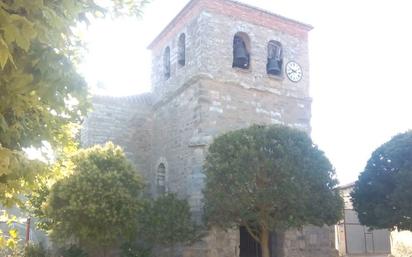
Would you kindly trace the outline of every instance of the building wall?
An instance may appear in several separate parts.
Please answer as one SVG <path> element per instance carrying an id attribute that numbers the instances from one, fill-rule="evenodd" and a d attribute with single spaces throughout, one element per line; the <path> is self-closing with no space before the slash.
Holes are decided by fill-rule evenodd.
<path id="1" fill-rule="evenodd" d="M 296 257 L 318 257 L 337 256 L 337 252 L 335 251 L 333 246 L 334 242 L 334 231 L 333 227 L 326 227 L 307 226 L 300 230 L 290 230 L 285 233 L 284 240 L 284 247 L 283 251 L 278 257 L 287 257 L 291 256 Z"/>
<path id="2" fill-rule="evenodd" d="M 143 176 L 148 177 L 150 170 L 150 155 L 152 132 L 152 113 L 151 94 L 144 94 L 136 96 L 120 97 L 98 96 L 93 97 L 92 102 L 93 104 L 92 109 L 83 123 L 80 135 L 81 147 L 89 147 L 98 144 L 103 144 L 111 140 L 114 144 L 120 145 L 124 150 L 126 155 L 135 165 L 137 169 Z"/>
<path id="3" fill-rule="evenodd" d="M 391 252 L 390 236 L 390 232 L 384 229 L 372 230 L 365 226 L 361 225 L 358 219 L 357 214 L 353 207 L 350 194 L 353 189 L 353 184 L 341 187 L 339 192 L 344 200 L 345 207 L 344 212 L 344 219 L 336 225 L 336 232 L 337 242 L 336 246 L 341 256 L 361 255 L 374 254 L 387 254 Z"/>
<path id="4" fill-rule="evenodd" d="M 306 98 L 298 98 L 275 94 L 270 92 L 257 90 L 253 88 L 246 87 L 240 83 L 207 79 L 201 80 L 202 90 L 202 101 L 201 105 L 202 113 L 202 128 L 205 133 L 213 136 L 231 130 L 247 127 L 254 124 L 285 124 L 309 132 L 310 130 L 310 100 Z"/>
<path id="5" fill-rule="evenodd" d="M 154 102 L 164 101 L 175 94 L 175 91 L 182 87 L 187 87 L 186 83 L 190 83 L 190 80 L 200 72 L 200 66 L 204 63 L 200 56 L 203 38 L 201 36 L 202 28 L 199 24 L 201 20 L 201 17 L 192 17 L 188 23 L 172 37 L 170 41 L 166 42 L 162 48 L 157 51 L 152 51 L 152 72 L 151 77 Z M 183 33 L 185 34 L 186 42 L 186 62 L 184 66 L 180 67 L 177 62 L 178 50 L 178 42 L 179 36 Z M 170 78 L 166 79 L 165 80 L 163 58 L 166 47 L 170 47 Z"/>
<path id="6" fill-rule="evenodd" d="M 197 110 L 198 102 L 197 93 L 198 95 L 198 85 L 195 83 L 181 91 L 177 92 L 174 96 L 163 101 L 155 106 L 154 116 L 154 125 L 151 154 L 153 159 L 152 166 L 152 175 L 151 180 L 153 187 L 155 191 L 156 174 L 157 167 L 160 163 L 164 163 L 166 167 L 166 176 L 168 191 L 177 193 L 180 197 L 187 197 L 190 193 L 190 181 L 187 180 L 192 174 L 198 165 L 195 164 L 195 150 L 191 146 L 191 138 L 196 135 L 199 125 L 200 117 Z M 154 190 L 152 194 L 157 195 Z"/>
<path id="7" fill-rule="evenodd" d="M 226 16 L 208 11 L 202 11 L 197 17 L 193 19 L 167 42 L 163 43 L 163 48 L 153 51 L 152 75 L 153 89 L 155 93 L 155 101 L 161 101 L 165 94 L 172 95 L 178 88 L 187 86 L 199 77 L 207 77 L 213 80 L 225 83 L 238 83 L 244 87 L 260 91 L 272 93 L 277 95 L 305 99 L 306 102 L 310 102 L 309 93 L 309 74 L 308 45 L 306 37 L 299 36 L 245 22 L 232 16 Z M 266 74 L 267 50 L 267 45 L 270 40 L 279 41 L 282 45 L 284 58 L 283 65 L 292 60 L 298 62 L 302 67 L 304 75 L 300 83 L 294 83 L 288 80 L 284 73 L 280 77 Z M 251 65 L 250 70 L 232 69 L 233 54 L 233 36 L 238 32 L 245 32 L 250 38 Z M 177 43 L 180 33 L 186 33 L 186 65 L 180 68 L 177 62 Z M 171 75 L 169 79 L 164 79 L 163 57 L 164 49 L 169 46 L 171 51 Z M 305 108 L 311 107 L 306 104 Z M 309 123 L 309 119 L 304 122 Z"/>
<path id="8" fill-rule="evenodd" d="M 213 80 L 240 83 L 244 86 L 258 90 L 285 96 L 292 96 L 306 99 L 309 95 L 309 76 L 308 47 L 306 39 L 288 34 L 276 28 L 269 28 L 245 22 L 235 16 L 228 16 L 205 11 L 200 16 L 203 17 L 201 25 L 203 27 L 202 40 L 204 50 L 201 55 L 204 63 L 201 67 L 201 72 L 212 75 Z M 269 75 L 266 73 L 267 53 L 267 46 L 270 40 L 279 41 L 283 47 L 283 67 L 288 62 L 292 60 L 297 62 L 302 66 L 304 74 L 302 80 L 298 83 L 294 83 L 288 80 L 284 73 L 280 76 Z M 232 47 L 234 35 L 238 32 L 244 32 L 249 36 L 250 42 L 250 55 L 251 63 L 249 70 L 236 69 L 232 69 L 233 53 Z"/>
<path id="9" fill-rule="evenodd" d="M 394 230 L 396 231 L 392 231 L 390 236 L 391 242 L 391 254 L 395 257 L 408 257 L 412 256 L 412 232 L 410 231 L 398 231 Z"/>

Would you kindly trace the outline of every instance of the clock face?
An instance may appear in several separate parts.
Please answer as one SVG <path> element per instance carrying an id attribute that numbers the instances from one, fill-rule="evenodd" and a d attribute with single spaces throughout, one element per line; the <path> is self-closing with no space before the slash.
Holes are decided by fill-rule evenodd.
<path id="1" fill-rule="evenodd" d="M 301 66 L 297 63 L 293 61 L 289 62 L 288 62 L 286 66 L 286 73 L 289 79 L 293 82 L 297 82 L 301 80 L 303 74 Z"/>

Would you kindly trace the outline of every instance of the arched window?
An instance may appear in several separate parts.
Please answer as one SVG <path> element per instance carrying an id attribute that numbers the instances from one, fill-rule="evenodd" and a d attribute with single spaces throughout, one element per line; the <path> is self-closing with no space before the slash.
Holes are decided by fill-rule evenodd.
<path id="1" fill-rule="evenodd" d="M 178 63 L 180 67 L 186 66 L 185 65 L 185 60 L 186 56 L 185 55 L 186 49 L 185 34 L 183 33 L 179 36 L 178 45 Z"/>
<path id="2" fill-rule="evenodd" d="M 156 181 L 157 191 L 158 195 L 164 195 L 166 192 L 166 168 L 164 164 L 162 163 L 160 163 L 157 170 L 157 176 Z"/>
<path id="3" fill-rule="evenodd" d="M 164 71 L 164 75 L 165 79 L 171 78 L 170 77 L 170 47 L 166 47 L 165 51 L 164 52 L 163 61 Z"/>
<path id="4" fill-rule="evenodd" d="M 269 74 L 278 76 L 282 74 L 283 56 L 282 46 L 280 42 L 272 40 L 268 42 L 268 46 L 267 67 L 267 73 Z"/>
<path id="5" fill-rule="evenodd" d="M 250 64 L 250 42 L 249 38 L 247 34 L 242 32 L 239 32 L 235 34 L 233 41 L 233 62 L 232 67 L 235 67 L 244 69 L 248 69 Z"/>

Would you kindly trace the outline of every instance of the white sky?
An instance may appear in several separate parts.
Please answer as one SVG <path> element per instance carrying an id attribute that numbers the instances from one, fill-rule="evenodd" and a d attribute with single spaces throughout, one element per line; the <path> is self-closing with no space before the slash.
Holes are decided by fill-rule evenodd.
<path id="1" fill-rule="evenodd" d="M 372 151 L 395 134 L 412 128 L 411 114 L 412 110 L 411 90 L 412 84 L 412 14 L 409 0 L 244 0 L 243 2 L 313 25 L 315 29 L 310 32 L 311 95 L 313 99 L 312 112 L 312 136 L 314 140 L 326 154 L 336 168 L 339 180 L 343 184 L 354 181 L 365 165 Z M 150 73 L 151 65 L 150 52 L 145 48 L 154 38 L 184 6 L 189 0 L 154 0 L 146 8 L 141 19 L 106 20 L 94 22 L 85 36 L 89 49 L 81 69 L 95 93 L 111 95 L 127 95 L 150 91 Z"/>

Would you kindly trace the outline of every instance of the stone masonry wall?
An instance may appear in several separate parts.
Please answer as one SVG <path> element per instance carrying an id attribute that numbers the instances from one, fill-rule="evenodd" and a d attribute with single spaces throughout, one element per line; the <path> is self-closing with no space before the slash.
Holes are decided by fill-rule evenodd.
<path id="1" fill-rule="evenodd" d="M 168 191 L 176 193 L 180 196 L 186 198 L 190 193 L 190 187 L 187 180 L 197 165 L 193 164 L 195 156 L 195 150 L 190 147 L 190 140 L 196 132 L 199 124 L 199 117 L 197 114 L 197 97 L 198 85 L 195 83 L 189 87 L 178 92 L 174 95 L 157 104 L 153 115 L 154 119 L 153 132 L 151 155 L 153 160 L 152 165 L 152 174 L 151 178 L 153 195 L 156 195 L 155 188 L 157 168 L 161 162 L 166 166 L 166 182 Z"/>
<path id="2" fill-rule="evenodd" d="M 307 38 L 307 32 L 311 30 L 313 27 L 307 24 L 261 9 L 251 6 L 247 4 L 232 0 L 191 0 L 183 9 L 164 29 L 152 42 L 149 46 L 149 49 L 156 52 L 163 48 L 177 33 L 183 27 L 187 25 L 188 21 L 194 17 L 198 16 L 200 12 L 206 10 L 226 16 L 231 16 L 243 21 L 244 22 L 268 28 L 278 28 L 278 30 L 283 32 L 306 40 Z"/>
<path id="3" fill-rule="evenodd" d="M 333 256 L 338 257 L 338 252 L 334 248 L 334 233 L 330 233 L 333 227 L 329 227 L 325 226 L 323 227 L 307 226 L 300 230 L 291 230 L 287 231 L 283 237 L 283 250 L 282 257 L 320 257 Z"/>
<path id="4" fill-rule="evenodd" d="M 310 130 L 310 99 L 304 98 L 298 98 L 257 90 L 237 83 L 206 79 L 201 80 L 201 89 L 202 127 L 202 131 L 206 134 L 212 136 L 231 130 L 247 127 L 254 124 L 282 124 L 287 125 L 309 132 Z"/>
<path id="5" fill-rule="evenodd" d="M 221 81 L 238 83 L 244 86 L 258 90 L 285 96 L 290 96 L 298 98 L 309 98 L 309 76 L 308 45 L 306 40 L 280 31 L 275 28 L 270 28 L 258 26 L 250 23 L 246 23 L 232 16 L 225 16 L 218 14 L 203 11 L 200 22 L 203 33 L 201 34 L 204 39 L 202 41 L 202 53 L 201 55 L 204 65 L 201 66 L 201 73 L 210 75 L 214 80 Z M 267 45 L 270 40 L 279 41 L 283 47 L 283 67 L 288 62 L 292 60 L 297 62 L 302 66 L 303 72 L 303 79 L 297 83 L 289 81 L 283 71 L 281 76 L 268 75 L 266 71 L 267 55 Z M 251 61 L 249 70 L 237 69 L 232 69 L 233 53 L 233 37 L 238 32 L 244 32 L 249 36 L 250 42 L 250 57 Z"/>
<path id="6" fill-rule="evenodd" d="M 202 45 L 201 28 L 199 25 L 199 17 L 194 17 L 191 21 L 168 42 L 160 51 L 152 53 L 152 73 L 151 77 L 152 83 L 152 90 L 155 92 L 154 97 L 155 102 L 161 101 L 168 97 L 171 93 L 173 95 L 176 90 L 181 87 L 196 74 L 198 74 L 203 61 L 200 56 L 201 51 L 200 49 Z M 177 62 L 178 52 L 178 42 L 179 36 L 184 32 L 186 45 L 185 50 L 186 62 L 184 66 L 180 66 Z M 163 54 L 166 47 L 170 47 L 170 78 L 166 79 L 164 75 Z"/>
<path id="7" fill-rule="evenodd" d="M 247 23 L 232 16 L 222 15 L 203 10 L 198 16 L 194 18 L 168 42 L 166 42 L 161 50 L 153 52 L 152 61 L 152 75 L 153 89 L 155 93 L 155 101 L 160 100 L 165 94 L 173 92 L 194 76 L 201 75 L 207 75 L 216 80 L 238 81 L 238 73 L 242 73 L 242 83 L 257 89 L 295 97 L 309 97 L 309 69 L 307 40 L 298 35 L 288 34 L 278 30 Z M 304 75 L 302 81 L 295 83 L 289 81 L 283 73 L 280 77 L 266 74 L 267 45 L 270 40 L 277 40 L 283 45 L 284 65 L 291 60 L 298 62 L 303 68 Z M 237 69 L 237 73 L 233 73 L 232 64 L 232 50 L 233 36 L 238 32 L 245 32 L 250 38 L 251 67 L 248 71 Z M 181 32 L 186 34 L 186 66 L 180 67 L 177 63 L 178 39 Z M 164 79 L 163 58 L 164 49 L 169 45 L 171 52 L 171 74 L 169 79 Z"/>
<path id="8" fill-rule="evenodd" d="M 201 107 L 202 103 L 201 94 L 202 94 L 200 81 L 196 78 L 192 78 L 186 85 L 177 90 L 172 95 L 166 96 L 154 106 L 153 119 L 153 130 L 151 155 L 152 159 L 152 169 L 150 178 L 152 191 L 152 195 L 157 195 L 156 188 L 156 174 L 157 168 L 161 162 L 166 166 L 166 174 L 167 188 L 169 192 L 177 193 L 179 197 L 188 199 L 193 216 L 197 222 L 201 222 L 202 206 L 202 194 L 204 175 L 202 171 L 202 167 L 207 148 L 206 147 L 212 140 L 212 136 L 205 136 L 200 126 L 202 118 Z M 238 248 L 239 236 L 238 231 L 223 232 L 217 229 L 212 229 L 205 238 L 189 247 L 177 247 L 172 251 L 166 250 L 161 252 L 159 256 L 212 257 L 222 256 L 233 257 L 237 257 L 239 253 Z"/>
<path id="9" fill-rule="evenodd" d="M 92 100 L 93 108 L 90 112 L 82 125 L 81 134 L 81 147 L 89 147 L 98 144 L 102 144 L 108 141 L 112 141 L 113 143 L 121 146 L 124 150 L 127 156 L 136 166 L 138 170 L 143 176 L 148 177 L 150 161 L 151 138 L 152 128 L 152 114 L 151 94 L 144 94 L 136 96 L 119 97 L 99 96 L 94 96 Z"/>

